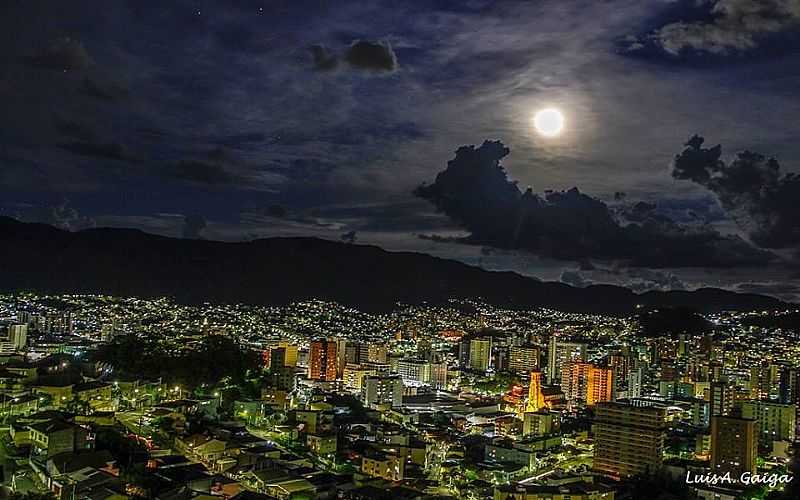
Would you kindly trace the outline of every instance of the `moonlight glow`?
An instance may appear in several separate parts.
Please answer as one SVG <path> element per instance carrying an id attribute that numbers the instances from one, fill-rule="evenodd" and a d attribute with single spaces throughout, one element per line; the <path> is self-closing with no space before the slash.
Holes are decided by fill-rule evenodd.
<path id="1" fill-rule="evenodd" d="M 554 137 L 558 135 L 562 132 L 564 125 L 564 116 L 558 109 L 552 108 L 539 110 L 534 117 L 534 126 L 538 133 L 547 137 Z"/>

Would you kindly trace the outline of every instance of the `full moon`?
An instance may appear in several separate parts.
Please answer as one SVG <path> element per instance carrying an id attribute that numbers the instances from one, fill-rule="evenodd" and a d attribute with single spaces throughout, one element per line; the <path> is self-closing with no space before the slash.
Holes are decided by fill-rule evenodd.
<path id="1" fill-rule="evenodd" d="M 558 109 L 552 108 L 547 108 L 538 111 L 534 117 L 534 126 L 538 133 L 546 137 L 554 137 L 560 134 L 564 127 L 564 116 Z"/>

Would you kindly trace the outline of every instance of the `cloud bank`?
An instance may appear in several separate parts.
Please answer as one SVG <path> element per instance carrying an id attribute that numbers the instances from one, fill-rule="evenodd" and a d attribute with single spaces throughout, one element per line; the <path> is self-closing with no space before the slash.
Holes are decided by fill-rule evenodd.
<path id="1" fill-rule="evenodd" d="M 737 236 L 725 236 L 705 225 L 681 225 L 662 217 L 648 217 L 649 210 L 638 210 L 639 220 L 623 226 L 617 222 L 607 204 L 580 192 L 576 187 L 563 192 L 547 191 L 541 196 L 529 188 L 523 192 L 510 180 L 500 162 L 511 151 L 499 141 L 486 141 L 480 147 L 466 146 L 459 148 L 445 170 L 438 174 L 434 183 L 421 185 L 415 191 L 416 195 L 428 201 L 471 232 L 468 242 L 503 248 L 527 250 L 544 256 L 567 260 L 580 260 L 591 258 L 623 260 L 631 266 L 676 267 L 704 266 L 719 267 L 765 263 L 771 259 L 771 255 L 752 246 Z"/>

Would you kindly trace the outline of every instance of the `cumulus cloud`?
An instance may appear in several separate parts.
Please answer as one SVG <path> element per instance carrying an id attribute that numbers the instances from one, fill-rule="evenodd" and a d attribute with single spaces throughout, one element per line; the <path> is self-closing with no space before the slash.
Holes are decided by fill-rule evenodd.
<path id="1" fill-rule="evenodd" d="M 499 141 L 486 141 L 480 147 L 464 146 L 458 149 L 455 156 L 437 176 L 434 183 L 421 185 L 415 191 L 416 195 L 431 202 L 440 210 L 471 232 L 469 242 L 509 249 L 523 249 L 554 258 L 580 261 L 584 259 L 622 259 L 631 265 L 660 267 L 703 266 L 721 267 L 763 263 L 771 259 L 771 255 L 755 248 L 740 238 L 733 236 L 724 236 L 705 225 L 689 226 L 677 224 L 663 217 L 643 218 L 641 222 L 621 226 L 605 203 L 580 192 L 576 187 L 564 192 L 547 192 L 543 195 L 535 194 L 531 188 L 523 192 L 508 177 L 500 162 L 510 151 Z"/>
<path id="2" fill-rule="evenodd" d="M 314 69 L 321 72 L 331 71 L 339 67 L 340 59 L 347 63 L 347 67 L 357 70 L 362 70 L 374 72 L 392 72 L 397 69 L 398 63 L 396 55 L 389 41 L 378 41 L 356 40 L 346 49 L 341 57 L 335 52 L 326 46 L 319 44 L 311 45 L 308 49 L 312 59 Z"/>
<path id="3" fill-rule="evenodd" d="M 758 47 L 761 38 L 795 28 L 800 24 L 800 0 L 698 0 L 697 4 L 707 10 L 706 19 L 693 21 L 683 20 L 668 23 L 651 32 L 639 37 L 629 37 L 625 39 L 624 46 L 628 51 L 637 51 L 655 48 L 670 56 L 679 56 L 689 51 L 718 55 L 747 52 Z"/>
<path id="4" fill-rule="evenodd" d="M 84 70 L 89 68 L 94 63 L 81 42 L 69 37 L 64 37 L 55 40 L 45 47 L 24 58 L 24 62 L 31 66 L 55 70 Z"/>
<path id="5" fill-rule="evenodd" d="M 352 67 L 375 71 L 394 71 L 397 67 L 397 59 L 394 51 L 388 42 L 371 41 L 360 40 L 355 42 L 346 50 L 345 59 Z"/>
<path id="6" fill-rule="evenodd" d="M 726 163 L 721 159 L 722 149 L 720 145 L 709 148 L 703 148 L 704 138 L 695 135 L 685 144 L 686 148 L 676 156 L 672 166 L 672 175 L 675 179 L 689 180 L 707 188 L 716 195 L 721 205 L 756 244 L 766 248 L 788 248 L 800 245 L 800 206 L 796 203 L 800 198 L 800 177 L 792 173 L 782 174 L 777 160 L 749 151 L 739 152 L 732 161 Z"/>
<path id="7" fill-rule="evenodd" d="M 184 222 L 182 234 L 183 238 L 192 239 L 198 239 L 202 238 L 202 231 L 207 227 L 207 222 L 204 217 L 198 214 L 192 214 L 184 216 Z"/>

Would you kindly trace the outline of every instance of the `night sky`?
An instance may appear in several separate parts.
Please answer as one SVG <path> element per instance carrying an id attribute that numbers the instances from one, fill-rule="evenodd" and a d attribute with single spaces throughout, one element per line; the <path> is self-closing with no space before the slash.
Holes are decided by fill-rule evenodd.
<path id="1" fill-rule="evenodd" d="M 271 236 L 311 236 L 431 254 L 575 285 L 618 282 L 638 291 L 716 286 L 800 299 L 800 178 L 795 178 L 800 150 L 800 0 L 416 1 L 131 1 L 5 0 L 0 8 L 0 214 L 76 230 L 91 227 L 128 227 L 170 236 L 238 241 Z M 557 108 L 566 122 L 560 134 L 548 138 L 532 125 L 536 111 Z"/>

